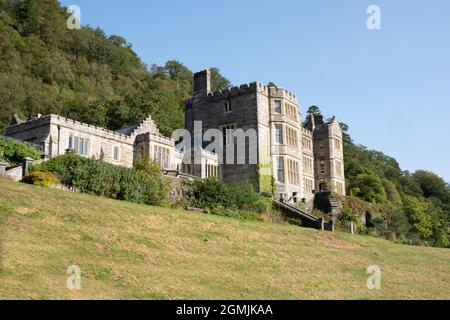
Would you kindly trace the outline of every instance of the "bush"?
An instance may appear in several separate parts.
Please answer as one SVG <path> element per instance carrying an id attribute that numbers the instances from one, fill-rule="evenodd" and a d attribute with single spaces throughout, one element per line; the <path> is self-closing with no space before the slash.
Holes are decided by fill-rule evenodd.
<path id="1" fill-rule="evenodd" d="M 190 184 L 186 183 L 187 186 L 185 195 L 187 195 L 192 206 L 198 207 L 204 209 L 206 213 L 230 217 L 240 218 L 254 220 L 261 220 L 261 214 L 271 210 L 271 202 L 264 197 L 256 193 L 251 185 L 231 184 L 227 184 L 216 179 L 208 179 L 204 181 L 197 180 Z"/>
<path id="2" fill-rule="evenodd" d="M 159 165 L 153 161 L 148 159 L 141 158 L 135 161 L 134 168 L 143 184 L 144 188 L 143 189 L 144 202 L 151 205 L 167 206 L 169 202 L 168 196 L 170 189 L 169 185 L 163 178 L 161 174 L 161 169 Z"/>
<path id="3" fill-rule="evenodd" d="M 354 181 L 352 181 L 351 188 L 349 193 L 354 195 L 368 202 L 373 203 L 379 203 L 383 204 L 388 202 L 388 198 L 381 179 L 375 174 L 360 174 L 355 177 Z"/>
<path id="4" fill-rule="evenodd" d="M 68 151 L 65 155 L 57 157 L 40 165 L 33 166 L 32 171 L 40 171 L 51 172 L 57 176 L 65 186 L 77 188 L 80 192 L 120 200 L 124 200 L 136 203 L 143 203 L 151 205 L 161 205 L 167 203 L 168 193 L 168 188 L 162 178 L 161 170 L 148 160 L 144 160 L 137 162 L 137 166 L 133 169 L 121 167 L 106 163 L 101 160 L 89 159 L 84 158 L 77 155 L 72 151 Z"/>
<path id="5" fill-rule="evenodd" d="M 31 170 L 38 171 L 42 171 L 51 172 L 55 174 L 65 186 L 73 187 L 74 180 L 80 169 L 87 165 L 88 159 L 78 156 L 77 156 L 73 150 L 68 150 L 65 155 L 60 156 L 56 157 L 51 160 L 44 163 L 40 165 L 33 166 Z"/>
<path id="6" fill-rule="evenodd" d="M 24 176 L 23 182 L 34 185 L 47 188 L 51 188 L 60 183 L 60 182 L 57 177 L 55 177 L 52 173 L 48 172 L 46 172 L 34 171 L 26 176 L 25 178 Z"/>
<path id="7" fill-rule="evenodd" d="M 28 144 L 13 140 L 6 139 L 4 138 L 0 138 L 0 159 L 3 159 L 12 164 L 16 165 L 20 165 L 23 158 L 28 157 L 37 160 L 41 158 L 41 152 L 37 149 Z"/>

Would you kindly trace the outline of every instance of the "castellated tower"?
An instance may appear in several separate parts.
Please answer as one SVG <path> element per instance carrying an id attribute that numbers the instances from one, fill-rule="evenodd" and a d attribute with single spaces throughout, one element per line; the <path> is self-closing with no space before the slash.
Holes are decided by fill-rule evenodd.
<path id="1" fill-rule="evenodd" d="M 339 194 L 346 195 L 343 151 L 343 145 L 342 130 L 338 122 L 334 116 L 330 122 L 324 122 L 323 116 L 317 116 L 311 115 L 308 126 L 313 133 L 314 147 L 313 145 L 314 152 L 315 166 L 314 170 L 315 176 L 315 187 L 317 191 L 334 191 Z"/>
<path id="2" fill-rule="evenodd" d="M 195 122 L 201 121 L 203 133 L 209 129 L 218 129 L 222 133 L 225 146 L 236 144 L 236 138 L 230 133 L 242 128 L 246 133 L 252 131 L 256 133 L 256 139 L 245 139 L 246 150 L 245 156 L 237 157 L 235 151 L 233 163 L 227 162 L 227 146 L 220 152 L 223 161 L 219 164 L 220 178 L 228 182 L 251 183 L 258 192 L 275 191 L 277 197 L 289 202 L 308 201 L 314 197 L 315 191 L 324 190 L 332 185 L 341 194 L 345 194 L 345 180 L 343 175 L 342 134 L 338 123 L 335 119 L 329 124 L 315 122 L 311 131 L 303 127 L 301 121 L 300 106 L 294 94 L 282 88 L 270 87 L 255 82 L 216 92 L 211 92 L 211 76 L 208 69 L 194 74 L 194 94 L 192 99 L 186 102 L 185 121 L 186 128 L 194 138 Z M 211 142 L 205 141 L 202 147 L 206 147 Z M 275 179 L 276 190 L 271 190 Z M 254 164 L 250 159 L 256 159 Z"/>

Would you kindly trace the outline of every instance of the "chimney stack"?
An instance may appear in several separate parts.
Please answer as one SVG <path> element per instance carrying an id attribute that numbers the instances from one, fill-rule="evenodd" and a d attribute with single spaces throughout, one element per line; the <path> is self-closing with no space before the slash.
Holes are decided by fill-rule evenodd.
<path id="1" fill-rule="evenodd" d="M 204 70 L 196 73 L 194 75 L 194 96 L 199 95 L 206 95 L 210 93 L 211 91 L 211 73 L 209 69 L 208 70 Z"/>

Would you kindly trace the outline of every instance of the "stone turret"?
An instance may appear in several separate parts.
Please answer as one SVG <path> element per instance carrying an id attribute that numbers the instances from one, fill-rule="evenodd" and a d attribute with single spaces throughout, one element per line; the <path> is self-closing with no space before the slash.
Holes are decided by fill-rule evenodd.
<path id="1" fill-rule="evenodd" d="M 194 75 L 194 97 L 200 95 L 207 95 L 212 92 L 211 91 L 211 73 L 209 69 L 208 70 L 204 70 L 196 73 Z"/>

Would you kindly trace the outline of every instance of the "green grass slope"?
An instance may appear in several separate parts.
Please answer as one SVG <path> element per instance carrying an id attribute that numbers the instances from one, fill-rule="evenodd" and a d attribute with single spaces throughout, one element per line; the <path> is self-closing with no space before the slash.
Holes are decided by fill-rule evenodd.
<path id="1" fill-rule="evenodd" d="M 139 205 L 14 183 L 0 178 L 0 299 L 319 299 L 399 299 L 450 298 L 450 250 L 402 246 L 379 239 L 338 233 L 334 234 L 284 225 L 241 221 L 219 217 Z M 366 287 L 366 267 L 377 264 L 382 270 L 382 290 L 369 291 Z M 70 291 L 66 285 L 67 277 L 66 270 L 69 265 L 78 265 L 81 270 L 81 290 Z"/>

